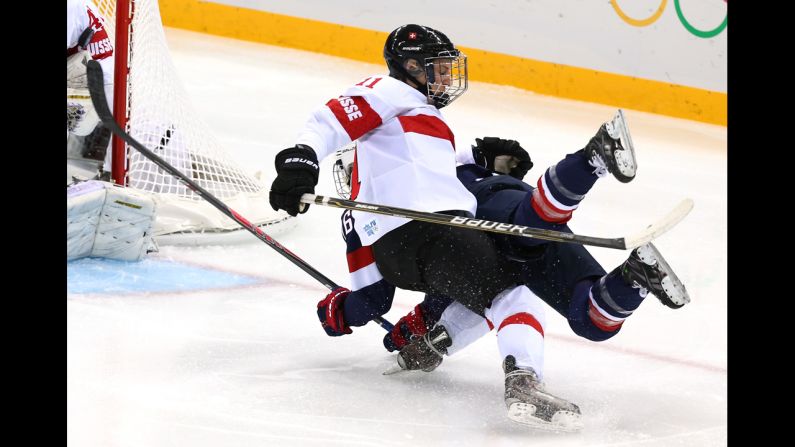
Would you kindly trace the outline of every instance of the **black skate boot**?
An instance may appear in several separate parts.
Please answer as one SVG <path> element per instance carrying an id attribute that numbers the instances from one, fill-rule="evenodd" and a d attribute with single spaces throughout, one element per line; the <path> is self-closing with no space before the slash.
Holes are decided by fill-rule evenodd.
<path id="1" fill-rule="evenodd" d="M 508 354 L 503 363 L 503 368 L 505 372 L 505 402 L 508 409 L 508 416 L 511 420 L 537 428 L 547 430 L 571 432 L 582 429 L 581 413 L 578 406 L 565 400 L 547 393 L 538 379 L 536 372 L 531 368 L 520 368 L 516 366 L 516 359 Z"/>
<path id="2" fill-rule="evenodd" d="M 645 295 L 644 289 L 657 297 L 664 305 L 676 309 L 681 307 L 690 302 L 690 297 L 685 287 L 653 244 L 648 243 L 633 250 L 629 258 L 620 267 L 622 277 L 626 283 L 635 287 L 641 288 L 641 296 Z"/>
<path id="3" fill-rule="evenodd" d="M 452 345 L 452 341 L 444 326 L 437 325 L 421 337 L 413 341 L 401 349 L 397 357 L 397 361 L 401 369 L 406 370 L 422 370 L 426 372 L 431 372 L 442 363 L 443 355 L 447 354 L 447 348 Z"/>
<path id="4" fill-rule="evenodd" d="M 621 182 L 627 183 L 633 180 L 636 174 L 637 166 L 634 149 L 625 118 L 621 109 L 619 109 L 612 121 L 604 123 L 595 135 L 584 149 L 585 154 L 591 166 L 597 168 L 595 173 L 601 177 L 608 172 Z"/>

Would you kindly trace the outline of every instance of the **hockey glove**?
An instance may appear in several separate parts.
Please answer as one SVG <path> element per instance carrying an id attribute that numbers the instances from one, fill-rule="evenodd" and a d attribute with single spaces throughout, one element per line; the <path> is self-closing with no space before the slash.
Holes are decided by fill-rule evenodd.
<path id="1" fill-rule="evenodd" d="M 429 327 L 425 320 L 425 316 L 422 308 L 419 303 L 409 314 L 400 318 L 391 331 L 384 336 L 383 342 L 386 349 L 390 352 L 401 349 L 417 337 L 421 337 L 428 331 Z"/>
<path id="2" fill-rule="evenodd" d="M 526 150 L 522 148 L 518 142 L 514 140 L 508 140 L 495 137 L 485 137 L 482 139 L 476 139 L 476 145 L 472 147 L 473 156 L 477 164 L 487 169 L 504 174 L 508 174 L 515 178 L 522 180 L 528 171 L 532 168 L 533 164 L 529 155 Z M 516 166 L 509 168 L 509 170 L 495 166 L 495 158 L 502 155 L 507 155 L 515 158 Z"/>
<path id="3" fill-rule="evenodd" d="M 290 216 L 295 216 L 299 213 L 305 213 L 310 205 L 300 203 L 301 196 L 306 193 L 314 194 L 314 188 L 318 182 L 319 170 L 317 157 L 313 149 L 308 146 L 299 144 L 294 147 L 283 150 L 276 155 L 275 162 L 277 176 L 272 184 L 269 197 L 270 204 L 274 210 L 284 209 Z"/>
<path id="4" fill-rule="evenodd" d="M 317 304 L 317 313 L 323 328 L 329 336 L 339 336 L 352 333 L 352 331 L 347 325 L 344 320 L 343 307 L 344 301 L 350 293 L 349 289 L 342 287 L 338 287 Z"/>

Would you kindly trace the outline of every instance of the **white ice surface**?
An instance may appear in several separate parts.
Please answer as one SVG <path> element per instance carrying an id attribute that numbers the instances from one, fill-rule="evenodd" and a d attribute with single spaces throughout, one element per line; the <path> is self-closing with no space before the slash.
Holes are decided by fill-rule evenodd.
<path id="1" fill-rule="evenodd" d="M 613 339 L 599 344 L 575 337 L 562 317 L 548 307 L 546 338 L 546 378 L 548 389 L 580 405 L 586 428 L 579 434 L 552 434 L 532 430 L 507 420 L 503 399 L 503 374 L 493 332 L 445 362 L 433 373 L 380 374 L 395 361 L 380 345 L 384 330 L 375 324 L 355 329 L 351 336 L 327 338 L 317 320 L 314 304 L 326 294 L 324 287 L 252 236 L 252 243 L 198 248 L 164 247 L 153 257 L 255 276 L 257 284 L 218 291 L 67 294 L 67 441 L 72 446 L 282 446 L 327 445 L 620 446 L 710 446 L 727 444 L 727 211 L 726 128 L 626 109 L 639 160 L 638 177 L 629 185 L 607 178 L 598 183 L 576 213 L 571 227 L 580 234 L 621 237 L 645 226 L 687 196 L 696 201 L 692 215 L 655 243 L 689 289 L 693 302 L 675 311 L 649 297 Z M 167 29 L 168 42 L 177 68 L 198 111 L 235 159 L 250 169 L 272 174 L 274 153 L 290 145 L 310 111 L 367 75 L 384 72 L 382 67 L 327 56 L 177 30 Z M 531 153 L 535 166 L 526 179 L 535 181 L 545 167 L 582 146 L 616 110 L 611 107 L 558 99 L 511 88 L 474 82 L 467 93 L 444 112 L 460 146 L 473 143 L 475 137 L 494 136 L 517 139 Z M 349 284 L 337 210 L 313 206 L 292 231 L 276 239 L 337 283 Z M 422 298 L 419 293 L 399 291 L 387 319 L 394 322 Z M 626 258 L 627 252 L 597 248 L 591 250 L 608 271 Z M 317 194 L 334 195 L 329 158 L 323 164 Z"/>

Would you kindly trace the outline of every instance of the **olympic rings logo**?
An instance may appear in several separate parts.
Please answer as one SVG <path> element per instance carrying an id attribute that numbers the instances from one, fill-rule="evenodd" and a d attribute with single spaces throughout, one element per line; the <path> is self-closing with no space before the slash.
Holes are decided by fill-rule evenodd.
<path id="1" fill-rule="evenodd" d="M 641 19 L 636 19 L 631 17 L 624 13 L 618 5 L 617 0 L 609 0 L 610 3 L 617 14 L 623 21 L 633 26 L 640 27 L 645 27 L 657 21 L 665 9 L 668 0 L 661 0 L 661 4 L 653 14 L 647 18 Z M 689 32 L 698 37 L 703 38 L 711 38 L 721 33 L 726 28 L 728 15 L 723 19 L 722 23 L 712 30 L 700 30 L 690 24 L 684 16 L 681 9 L 680 0 L 673 0 L 676 12 L 679 19 L 682 24 Z"/>

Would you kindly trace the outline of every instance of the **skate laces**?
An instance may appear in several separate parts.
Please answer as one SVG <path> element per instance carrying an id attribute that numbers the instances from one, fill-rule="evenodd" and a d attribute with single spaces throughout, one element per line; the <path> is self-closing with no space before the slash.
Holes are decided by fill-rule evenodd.
<path id="1" fill-rule="evenodd" d="M 434 346 L 434 342 L 440 342 L 444 340 L 449 339 L 449 335 L 447 334 L 446 330 L 442 329 L 438 334 L 433 335 L 434 339 L 432 342 L 431 338 L 433 330 L 429 331 L 424 335 L 422 336 L 422 340 L 430 350 L 437 354 L 439 357 L 443 357 L 447 353 L 446 348 L 438 349 Z"/>
<path id="2" fill-rule="evenodd" d="M 589 165 L 595 168 L 592 173 L 596 175 L 600 178 L 607 176 L 609 172 L 606 163 L 599 153 L 595 153 L 588 161 Z"/>
<path id="3" fill-rule="evenodd" d="M 444 354 L 434 347 L 432 343 L 431 343 L 426 339 L 423 340 L 429 349 L 435 353 L 440 357 L 442 357 L 445 355 Z"/>
<path id="4" fill-rule="evenodd" d="M 641 298 L 645 298 L 648 294 L 649 293 L 648 289 L 640 284 L 636 281 L 633 281 L 632 288 L 636 288 L 640 290 L 638 290 L 639 295 Z"/>
<path id="5" fill-rule="evenodd" d="M 505 374 L 506 379 L 513 377 L 520 377 L 522 376 L 529 377 L 531 383 L 537 387 L 540 387 L 540 383 L 535 372 L 527 370 L 521 369 L 516 369 Z"/>
<path id="6" fill-rule="evenodd" d="M 515 366 L 515 363 L 510 371 L 505 372 L 505 377 L 506 379 L 514 377 L 525 377 L 529 378 L 529 383 L 538 389 L 543 390 L 543 385 L 540 381 L 536 372 L 532 369 L 527 369 Z"/>

